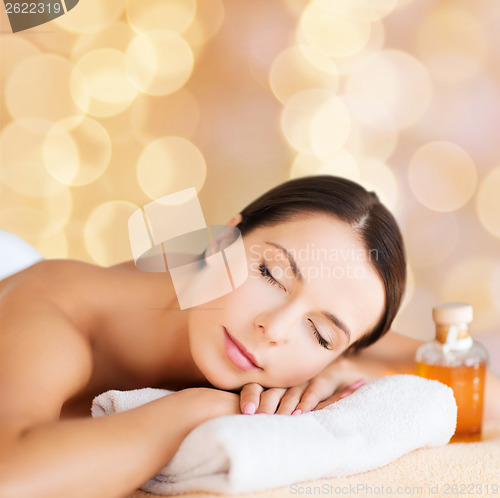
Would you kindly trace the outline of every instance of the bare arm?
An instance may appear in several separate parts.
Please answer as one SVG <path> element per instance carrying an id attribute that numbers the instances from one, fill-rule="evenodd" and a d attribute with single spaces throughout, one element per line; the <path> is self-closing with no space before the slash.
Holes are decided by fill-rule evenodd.
<path id="1" fill-rule="evenodd" d="M 102 498 L 121 497 L 131 492 L 151 477 L 171 459 L 183 439 L 194 427 L 214 417 L 239 412 L 238 396 L 232 393 L 201 388 L 181 391 L 129 411 L 95 419 L 87 418 L 51 422 L 31 426 L 19 433 L 1 433 L 2 440 L 8 439 L 8 444 L 3 445 L 0 461 L 0 498 L 12 498 L 34 496 L 41 498 L 75 497 L 90 498 Z"/>
<path id="2" fill-rule="evenodd" d="M 76 497 L 88 498 L 97 497 L 107 498 L 124 496 L 149 478 L 170 460 L 184 437 L 195 427 L 206 420 L 222 415 L 239 412 L 237 394 L 202 388 L 182 391 L 124 413 L 95 419 L 89 417 L 70 420 L 58 420 L 63 403 L 85 386 L 92 372 L 92 347 L 71 318 L 48 297 L 48 276 L 41 265 L 31 271 L 38 272 L 34 285 L 23 279 L 23 285 L 2 285 L 0 292 L 0 498 L 35 497 L 39 498 Z M 20 282 L 27 274 L 19 276 Z"/>

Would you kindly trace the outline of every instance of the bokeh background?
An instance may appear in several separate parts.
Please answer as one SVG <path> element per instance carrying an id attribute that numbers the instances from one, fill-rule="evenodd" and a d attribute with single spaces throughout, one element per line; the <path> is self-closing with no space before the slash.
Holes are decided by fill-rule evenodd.
<path id="1" fill-rule="evenodd" d="M 1 4 L 0 227 L 26 239 L 47 258 L 72 258 L 107 266 L 132 258 L 126 220 L 135 209 L 171 192 L 195 186 L 208 224 L 223 224 L 255 197 L 284 180 L 304 175 L 329 173 L 354 179 L 377 193 L 400 221 L 409 256 L 409 283 L 403 308 L 394 326 L 399 332 L 426 340 L 433 336 L 431 306 L 443 301 L 465 300 L 475 307 L 474 334 L 487 341 L 500 333 L 500 6 L 499 0 L 81 0 L 73 10 L 54 21 L 13 35 Z"/>

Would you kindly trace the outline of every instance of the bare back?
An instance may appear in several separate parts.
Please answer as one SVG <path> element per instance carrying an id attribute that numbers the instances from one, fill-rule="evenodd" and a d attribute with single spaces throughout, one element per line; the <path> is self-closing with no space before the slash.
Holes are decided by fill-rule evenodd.
<path id="1" fill-rule="evenodd" d="M 135 268 L 133 261 L 107 268 L 70 260 L 45 260 L 0 282 L 0 391 L 3 397 L 0 419 L 11 418 L 27 425 L 59 418 L 90 415 L 90 404 L 93 397 L 109 389 L 131 389 L 149 386 L 163 386 L 175 389 L 189 386 L 189 375 L 182 366 L 175 364 L 175 346 L 168 331 L 172 317 L 176 316 L 171 283 L 168 273 L 143 273 Z"/>

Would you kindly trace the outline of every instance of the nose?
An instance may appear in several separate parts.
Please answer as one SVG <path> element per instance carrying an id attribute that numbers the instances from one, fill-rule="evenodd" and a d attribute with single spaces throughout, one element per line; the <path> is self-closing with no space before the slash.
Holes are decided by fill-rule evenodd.
<path id="1" fill-rule="evenodd" d="M 265 327 L 261 324 L 257 327 L 259 327 L 259 332 L 262 337 L 268 341 L 270 345 L 275 346 L 283 342 L 287 342 L 285 337 L 282 337 L 279 332 L 276 332 L 275 329 L 267 326 Z"/>
<path id="2" fill-rule="evenodd" d="M 292 339 L 295 329 L 298 325 L 300 319 L 297 315 L 297 313 L 290 309 L 283 309 L 279 310 L 274 310 L 258 316 L 255 321 L 256 330 L 259 335 L 273 346 L 280 344 L 286 344 Z"/>

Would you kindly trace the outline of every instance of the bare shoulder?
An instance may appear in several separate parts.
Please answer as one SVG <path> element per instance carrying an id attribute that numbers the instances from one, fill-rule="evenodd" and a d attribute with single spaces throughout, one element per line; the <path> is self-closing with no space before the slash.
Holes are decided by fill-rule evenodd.
<path id="1" fill-rule="evenodd" d="M 51 259 L 42 261 L 0 282 L 0 294 L 16 289 L 17 295 L 28 294 L 49 300 L 56 306 L 61 309 L 82 333 L 89 332 L 107 319 L 131 306 L 137 306 L 139 301 L 145 301 L 149 303 L 159 295 L 159 290 L 165 290 L 165 276 L 160 277 L 156 274 L 149 274 L 137 270 L 133 261 L 128 261 L 109 267 L 105 267 L 81 261 L 66 259 Z"/>
<path id="2" fill-rule="evenodd" d="M 0 394 L 2 401 L 0 405 L 0 427 L 2 437 L 7 441 L 9 437 L 30 426 L 58 419 L 63 402 L 76 393 L 87 383 L 92 371 L 92 354 L 90 345 L 85 336 L 57 302 L 55 280 L 48 278 L 47 267 L 52 265 L 39 263 L 0 282 Z"/>
<path id="3" fill-rule="evenodd" d="M 107 378 L 102 366 L 125 344 L 129 348 L 120 352 L 123 357 L 137 346 L 133 341 L 140 320 L 144 318 L 144 308 L 151 305 L 151 300 L 157 299 L 164 281 L 157 275 L 145 274 L 135 269 L 132 261 L 108 268 L 80 261 L 56 259 L 42 261 L 0 282 L 0 395 L 2 399 L 0 410 L 0 429 L 14 431 L 34 424 L 58 419 L 64 402 L 96 384 L 98 388 Z M 146 319 L 146 328 L 157 322 Z"/>
<path id="4" fill-rule="evenodd" d="M 384 361 L 409 362 L 413 363 L 416 351 L 420 345 L 424 344 L 424 341 L 412 338 L 394 331 L 390 329 L 387 334 L 380 339 L 374 344 L 359 353 L 361 357 Z"/>

